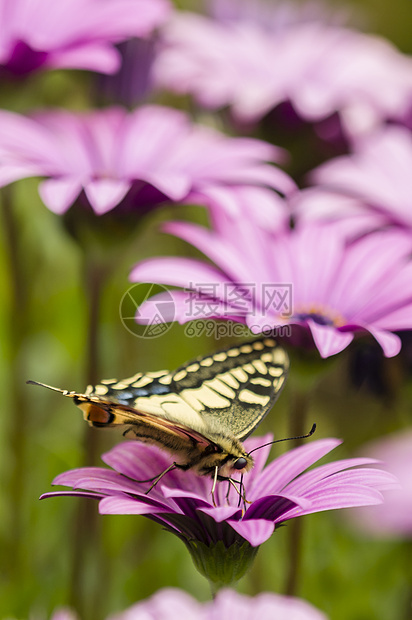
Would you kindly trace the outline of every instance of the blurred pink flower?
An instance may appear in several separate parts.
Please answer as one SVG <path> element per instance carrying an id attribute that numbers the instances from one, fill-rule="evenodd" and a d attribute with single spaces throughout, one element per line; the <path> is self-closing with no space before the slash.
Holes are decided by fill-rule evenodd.
<path id="1" fill-rule="evenodd" d="M 72 68 L 93 70 L 105 73 L 111 73 L 117 70 L 120 64 L 120 56 L 113 44 L 130 38 L 147 36 L 157 26 L 164 22 L 170 13 L 171 7 L 168 0 L 0 0 L 0 68 L 13 74 L 20 75 L 29 73 L 40 68 Z"/>
<path id="2" fill-rule="evenodd" d="M 318 185 L 318 190 L 340 194 L 341 198 L 336 198 L 330 202 L 329 212 L 337 217 L 345 217 L 346 210 L 336 207 L 336 200 L 345 200 L 345 196 L 357 201 L 358 205 L 363 211 L 363 216 L 380 218 L 382 224 L 400 226 L 412 230 L 412 132 L 404 127 L 394 125 L 385 127 L 358 140 L 355 144 L 353 154 L 336 158 L 322 165 L 312 173 L 312 178 Z"/>
<path id="3" fill-rule="evenodd" d="M 229 589 L 224 589 L 218 592 L 216 598 L 212 601 L 204 603 L 199 603 L 188 594 L 178 589 L 167 588 L 159 591 L 149 599 L 137 603 L 125 611 L 113 615 L 107 620 L 180 620 L 184 618 L 191 620 L 230 620 L 234 618 L 241 620 L 253 620 L 257 617 L 261 620 L 320 620 L 327 620 L 325 615 L 307 602 L 301 599 L 269 593 L 262 593 L 254 597 L 250 597 Z"/>
<path id="4" fill-rule="evenodd" d="M 71 608 L 57 608 L 53 613 L 51 617 L 51 620 L 79 620 L 78 615 L 74 612 L 76 611 L 69 609 Z"/>
<path id="5" fill-rule="evenodd" d="M 335 224 L 339 227 L 339 231 L 350 240 L 373 231 L 387 227 L 389 221 L 383 212 L 367 208 L 362 200 L 353 196 L 328 189 L 322 186 L 315 186 L 303 190 L 297 193 L 290 202 L 289 207 L 296 226 L 305 226 L 322 223 Z"/>
<path id="6" fill-rule="evenodd" d="M 211 478 L 178 469 L 171 471 L 147 494 L 150 483 L 140 482 L 155 477 L 170 466 L 171 458 L 166 452 L 156 447 L 136 441 L 121 443 L 102 456 L 103 461 L 113 469 L 86 467 L 65 472 L 56 477 L 52 484 L 73 487 L 73 491 L 58 491 L 44 494 L 42 498 L 63 495 L 75 495 L 98 499 L 100 514 L 139 514 L 154 520 L 183 540 L 190 549 L 196 541 L 210 547 L 222 542 L 226 548 L 247 542 L 252 547 L 257 547 L 267 540 L 280 524 L 296 517 L 321 511 L 380 503 L 383 499 L 381 491 L 394 487 L 395 481 L 393 476 L 377 468 L 361 467 L 377 462 L 371 459 L 345 459 L 320 466 L 307 472 L 304 471 L 340 444 L 337 439 L 321 439 L 293 449 L 264 466 L 271 446 L 263 447 L 254 453 L 255 467 L 243 477 L 248 504 L 244 511 L 239 504 L 239 496 L 223 481 L 216 484 L 215 499 L 217 505 L 213 505 L 211 496 L 212 482 Z M 262 438 L 249 438 L 243 444 L 250 451 L 270 441 L 273 437 L 269 435 Z"/>
<path id="7" fill-rule="evenodd" d="M 164 45 L 154 66 L 155 80 L 159 86 L 180 93 L 191 93 L 200 104 L 213 109 L 228 106 L 237 120 L 255 123 L 281 102 L 290 101 L 298 114 L 307 121 L 319 121 L 338 111 L 347 131 L 352 134 L 368 129 L 383 119 L 404 114 L 410 109 L 412 94 L 412 59 L 402 54 L 389 42 L 377 36 L 368 35 L 336 25 L 328 24 L 331 20 L 310 4 L 301 8 L 283 2 L 274 7 L 263 1 L 250 3 L 224 0 L 214 3 L 214 19 L 190 13 L 177 13 L 163 30 Z"/>
<path id="8" fill-rule="evenodd" d="M 292 337 L 309 332 L 322 357 L 328 357 L 345 349 L 353 339 L 356 332 L 369 332 L 380 344 L 386 356 L 394 356 L 400 351 L 401 341 L 393 331 L 412 328 L 412 262 L 410 258 L 412 239 L 400 231 L 379 231 L 347 244 L 347 230 L 340 230 L 339 225 L 307 225 L 275 234 L 244 217 L 229 221 L 223 215 L 215 221 L 216 232 L 185 222 L 169 222 L 163 230 L 182 238 L 196 247 L 212 261 L 213 265 L 197 259 L 166 257 L 144 260 L 132 270 L 130 279 L 135 282 L 150 282 L 180 287 L 183 291 L 167 291 L 174 299 L 176 320 L 182 323 L 195 319 L 230 319 L 246 324 L 253 333 L 267 332 L 286 325 L 294 325 Z M 142 316 L 148 318 L 155 309 L 152 298 L 139 307 Z"/>
<path id="9" fill-rule="evenodd" d="M 381 460 L 386 470 L 392 473 L 399 481 L 400 487 L 390 490 L 385 497 L 385 503 L 378 508 L 357 510 L 351 515 L 350 520 L 355 527 L 360 528 L 368 534 L 393 537 L 412 537 L 412 430 L 406 428 L 405 430 L 378 440 L 363 448 L 372 456 Z"/>
<path id="10" fill-rule="evenodd" d="M 78 113 L 60 110 L 47 111 L 28 117 L 6 111 L 0 111 L 0 186 L 31 176 L 47 177 L 39 186 L 40 196 L 48 208 L 61 215 L 81 196 L 86 199 L 97 215 L 104 214 L 120 204 L 127 208 L 140 207 L 143 211 L 167 200 L 178 202 L 194 199 L 212 201 L 217 190 L 228 196 L 228 189 L 251 185 L 262 188 L 263 194 L 272 188 L 286 194 L 295 191 L 295 184 L 287 174 L 266 161 L 282 158 L 283 151 L 264 142 L 248 138 L 230 138 L 206 126 L 194 125 L 183 112 L 160 106 L 143 106 L 130 113 L 120 106 L 92 112 Z M 227 200 L 229 209 L 234 202 Z"/>

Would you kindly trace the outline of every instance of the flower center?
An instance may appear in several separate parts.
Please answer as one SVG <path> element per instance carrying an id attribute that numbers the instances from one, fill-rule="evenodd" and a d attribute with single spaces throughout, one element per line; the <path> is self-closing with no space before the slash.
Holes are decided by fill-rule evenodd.
<path id="1" fill-rule="evenodd" d="M 311 306 L 310 308 L 299 308 L 298 311 L 293 313 L 292 318 L 301 321 L 312 319 L 316 323 L 323 326 L 329 326 L 338 327 L 345 324 L 343 317 L 339 314 L 328 308 Z"/>

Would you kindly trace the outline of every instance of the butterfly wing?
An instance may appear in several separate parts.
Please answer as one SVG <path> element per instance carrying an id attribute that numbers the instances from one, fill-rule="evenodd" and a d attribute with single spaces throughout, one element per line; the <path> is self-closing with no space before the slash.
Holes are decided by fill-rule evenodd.
<path id="1" fill-rule="evenodd" d="M 194 412 L 198 412 L 209 430 L 224 431 L 242 441 L 249 436 L 267 414 L 278 397 L 284 384 L 289 368 L 289 361 L 285 350 L 271 338 L 263 338 L 218 352 L 212 355 L 189 362 L 172 374 L 171 386 L 176 394 L 182 397 Z M 206 429 L 205 436 L 211 435 Z"/>
<path id="2" fill-rule="evenodd" d="M 139 373 L 123 381 L 107 380 L 96 386 L 89 386 L 84 395 L 74 395 L 75 402 L 83 410 L 85 418 L 95 426 L 123 426 L 127 435 L 175 449 L 180 445 L 185 448 L 196 446 L 218 451 L 220 437 L 234 437 L 241 441 L 248 437 L 267 414 L 281 392 L 289 367 L 287 353 L 271 338 L 263 338 L 243 344 L 188 362 L 174 372 L 162 371 L 143 374 Z"/>
<path id="3" fill-rule="evenodd" d="M 215 474 L 220 468 L 241 458 L 247 472 L 253 465 L 253 460 L 248 456 L 240 442 L 250 435 L 268 412 L 281 392 L 290 365 L 286 353 L 272 338 L 262 338 L 189 362 L 174 372 L 162 371 L 143 374 L 139 373 L 130 378 L 119 381 L 115 379 L 103 380 L 99 385 L 89 386 L 84 394 L 51 388 L 73 399 L 91 425 L 99 427 L 121 427 L 126 435 L 162 447 L 181 457 L 180 467 L 187 469 L 195 466 L 200 474 Z"/>
<path id="4" fill-rule="evenodd" d="M 114 379 L 102 381 L 99 385 L 89 386 L 84 394 L 66 393 L 73 397 L 76 405 L 82 410 L 85 418 L 92 425 L 98 427 L 123 427 L 125 436 L 131 437 L 167 448 L 177 454 L 184 454 L 191 459 L 198 452 L 207 449 L 209 453 L 219 451 L 220 447 L 204 435 L 207 431 L 206 423 L 197 412 L 193 410 L 183 398 L 174 391 L 171 374 L 167 370 L 145 374 L 139 373 L 130 378 L 119 381 Z"/>

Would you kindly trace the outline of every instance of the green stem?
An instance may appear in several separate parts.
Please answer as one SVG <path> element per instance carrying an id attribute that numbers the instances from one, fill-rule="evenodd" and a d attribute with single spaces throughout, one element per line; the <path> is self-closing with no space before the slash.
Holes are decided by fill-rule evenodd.
<path id="1" fill-rule="evenodd" d="M 2 212 L 6 253 L 8 258 L 10 279 L 10 315 L 8 328 L 10 352 L 10 392 L 11 402 L 10 419 L 11 423 L 10 432 L 10 449 L 14 462 L 10 483 L 11 513 L 10 536 L 9 568 L 13 576 L 18 571 L 24 556 L 23 551 L 24 543 L 23 505 L 25 488 L 26 454 L 27 447 L 26 438 L 26 431 L 28 408 L 24 392 L 22 388 L 22 378 L 25 372 L 22 368 L 21 355 L 26 329 L 28 295 L 27 282 L 24 273 L 18 221 L 14 209 L 12 187 L 5 187 L 2 191 Z"/>
<path id="2" fill-rule="evenodd" d="M 100 614 L 98 608 L 103 605 L 104 593 L 96 584 L 95 598 L 92 594 L 94 587 L 89 577 L 94 576 L 96 583 L 99 584 L 99 577 L 104 569 L 102 554 L 101 527 L 96 503 L 80 498 L 77 503 L 74 521 L 74 538 L 71 573 L 70 598 L 70 603 L 81 617 L 98 618 Z M 87 302 L 87 354 L 85 368 L 85 384 L 96 384 L 100 377 L 99 365 L 100 353 L 100 311 L 106 272 L 104 265 L 90 252 L 85 251 L 84 260 L 84 277 Z M 87 466 L 98 465 L 100 450 L 100 435 L 95 429 L 85 425 L 83 441 L 83 465 Z"/>
<path id="3" fill-rule="evenodd" d="M 403 542 L 402 548 L 404 563 L 404 574 L 407 585 L 405 589 L 405 600 L 404 604 L 405 606 L 404 617 L 403 615 L 404 620 L 412 620 L 412 608 L 411 604 L 412 590 L 412 542 L 409 540 Z"/>
<path id="4" fill-rule="evenodd" d="M 303 519 L 295 519 L 288 525 L 289 563 L 284 590 L 285 594 L 292 596 L 297 595 L 300 585 L 301 562 L 302 558 L 303 528 Z M 306 433 L 307 421 L 307 414 L 309 406 L 309 399 L 308 394 L 301 390 L 296 390 L 292 402 L 290 421 L 290 437 L 299 436 Z M 300 445 L 304 440 L 298 439 L 294 441 L 295 446 Z"/>

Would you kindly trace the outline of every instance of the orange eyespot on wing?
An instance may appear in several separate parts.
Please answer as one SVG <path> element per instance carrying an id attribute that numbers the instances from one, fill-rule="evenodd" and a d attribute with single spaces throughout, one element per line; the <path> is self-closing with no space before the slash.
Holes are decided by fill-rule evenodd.
<path id="1" fill-rule="evenodd" d="M 85 420 L 96 426 L 104 426 L 108 425 L 112 423 L 114 418 L 113 413 L 111 412 L 109 407 L 100 406 L 94 403 L 90 402 L 85 402 L 78 405 L 83 412 Z"/>

